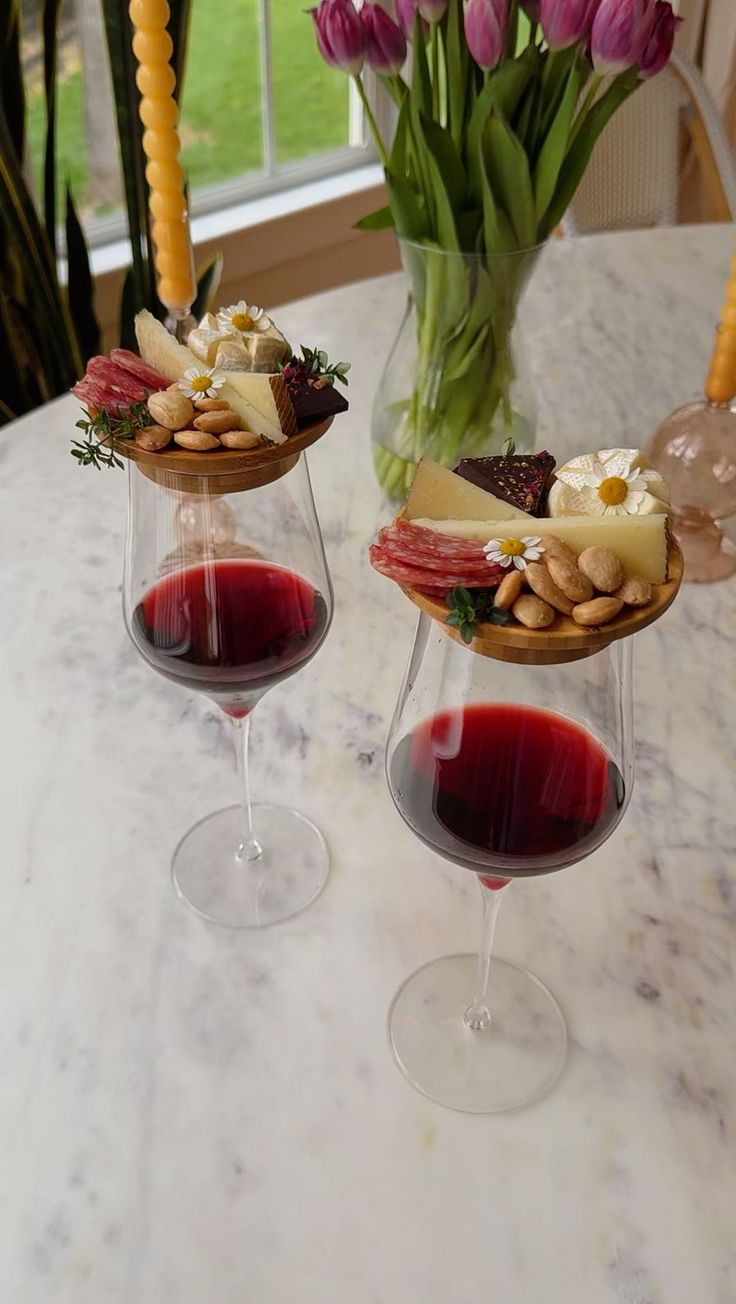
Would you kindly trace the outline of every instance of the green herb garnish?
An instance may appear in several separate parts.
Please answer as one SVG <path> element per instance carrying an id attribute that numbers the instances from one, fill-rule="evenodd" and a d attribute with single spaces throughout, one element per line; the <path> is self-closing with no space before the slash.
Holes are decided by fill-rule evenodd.
<path id="1" fill-rule="evenodd" d="M 513 617 L 508 610 L 495 607 L 494 602 L 495 591 L 491 589 L 479 589 L 471 591 L 464 587 L 458 586 L 448 592 L 446 599 L 451 611 L 446 618 L 446 623 L 457 627 L 464 642 L 468 644 L 472 642 L 476 624 L 487 623 L 498 625 L 505 625 L 512 623 Z"/>
<path id="2" fill-rule="evenodd" d="M 345 362 L 340 362 L 336 364 L 330 364 L 326 352 L 319 349 L 312 349 L 302 344 L 301 349 L 305 366 L 310 373 L 332 384 L 336 381 L 348 386 L 347 374 L 352 364 Z"/>
<path id="3" fill-rule="evenodd" d="M 113 413 L 104 408 L 91 413 L 89 409 L 83 409 L 86 417 L 76 422 L 76 426 L 88 437 L 84 441 L 72 440 L 71 455 L 75 457 L 81 466 L 93 465 L 98 469 L 105 467 L 121 467 L 125 464 L 116 456 L 110 443 L 114 439 L 133 439 L 138 430 L 152 424 L 152 418 L 145 402 L 139 401 Z"/>
<path id="4" fill-rule="evenodd" d="M 516 448 L 515 442 L 512 436 L 510 434 L 503 443 L 501 451 L 504 456 L 511 456 L 515 454 Z"/>

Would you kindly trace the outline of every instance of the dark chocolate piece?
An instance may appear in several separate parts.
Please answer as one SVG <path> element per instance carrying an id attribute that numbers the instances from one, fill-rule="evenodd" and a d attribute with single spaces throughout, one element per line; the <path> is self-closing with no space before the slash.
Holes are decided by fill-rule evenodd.
<path id="1" fill-rule="evenodd" d="M 336 386 L 317 376 L 310 375 L 305 366 L 295 359 L 283 370 L 290 398 L 296 414 L 297 424 L 301 427 L 347 410 L 349 404 L 342 394 L 338 392 Z"/>
<path id="2" fill-rule="evenodd" d="M 531 455 L 515 454 L 463 459 L 456 466 L 455 473 L 513 506 L 531 514 L 539 514 L 547 483 L 555 465 L 555 458 L 546 451 Z"/>

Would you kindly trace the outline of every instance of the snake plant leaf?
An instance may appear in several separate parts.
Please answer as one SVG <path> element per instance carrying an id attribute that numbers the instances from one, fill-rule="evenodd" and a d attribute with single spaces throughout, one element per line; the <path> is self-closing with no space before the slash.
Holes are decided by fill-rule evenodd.
<path id="1" fill-rule="evenodd" d="M 176 77 L 176 86 L 175 95 L 177 100 L 180 104 L 186 67 L 191 13 L 191 0 L 173 0 L 170 4 L 170 17 L 168 29 L 173 45 L 172 64 Z"/>
<path id="2" fill-rule="evenodd" d="M 67 295 L 70 313 L 85 362 L 91 357 L 99 353 L 101 348 L 101 332 L 94 309 L 94 288 L 83 230 L 77 214 L 71 190 L 67 183 L 66 192 L 65 225 L 68 272 L 68 284 Z"/>
<path id="3" fill-rule="evenodd" d="M 9 133 L 18 160 L 24 159 L 25 125 L 25 93 L 20 52 L 20 11 L 19 0 L 5 0 L 0 5 L 0 112 L 4 113 Z"/>
<path id="4" fill-rule="evenodd" d="M 43 206 L 46 234 L 53 258 L 57 258 L 56 187 L 56 105 L 57 35 L 61 0 L 43 0 L 41 14 L 43 46 L 43 70 L 46 113 L 46 127 L 43 169 Z"/>
<path id="5" fill-rule="evenodd" d="M 572 122 L 579 96 L 583 77 L 582 69 L 576 61 L 570 69 L 566 86 L 556 114 L 542 146 L 534 173 L 534 201 L 536 223 L 540 223 L 551 202 L 568 145 Z"/>
<path id="6" fill-rule="evenodd" d="M 569 147 L 562 166 L 553 199 L 541 223 L 540 239 L 546 237 L 560 221 L 571 201 L 581 180 L 597 140 L 610 119 L 620 106 L 637 88 L 640 83 L 637 69 L 631 69 L 618 76 L 601 98 L 592 106 Z"/>
<path id="7" fill-rule="evenodd" d="M 0 222 L 5 228 L 10 246 L 17 250 L 27 301 L 32 304 L 34 315 L 42 318 L 44 326 L 41 362 L 46 371 L 52 395 L 58 393 L 74 383 L 83 368 L 81 359 L 61 296 L 54 263 L 45 233 L 29 193 L 4 116 L 0 113 Z"/>
<path id="8" fill-rule="evenodd" d="M 199 320 L 207 312 L 211 310 L 220 284 L 224 260 L 222 254 L 217 253 L 210 261 L 197 271 L 197 293 L 192 309 L 193 315 Z"/>
<path id="9" fill-rule="evenodd" d="M 148 255 L 150 230 L 148 212 L 148 193 L 145 175 L 145 158 L 142 147 L 142 128 L 138 114 L 139 95 L 135 80 L 136 62 L 132 49 L 133 28 L 125 6 L 118 0 L 101 0 L 112 76 L 132 261 L 131 284 L 123 300 L 136 311 L 153 305 L 156 295 L 153 267 Z M 120 334 L 127 333 L 129 317 Z"/>

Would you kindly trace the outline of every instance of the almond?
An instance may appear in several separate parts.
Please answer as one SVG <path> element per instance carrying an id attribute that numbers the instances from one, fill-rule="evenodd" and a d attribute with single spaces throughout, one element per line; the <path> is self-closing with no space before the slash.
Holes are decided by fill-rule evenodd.
<path id="1" fill-rule="evenodd" d="M 579 569 L 575 562 L 571 562 L 564 556 L 550 556 L 546 563 L 548 572 L 553 581 L 564 594 L 576 604 L 590 600 L 593 596 L 593 588 L 589 579 Z"/>
<path id="2" fill-rule="evenodd" d="M 168 445 L 172 438 L 172 430 L 160 425 L 156 424 L 138 429 L 135 435 L 135 443 L 144 450 L 154 452 L 160 451 Z"/>
<path id="3" fill-rule="evenodd" d="M 524 585 L 523 572 L 515 568 L 506 574 L 499 585 L 494 598 L 494 606 L 500 609 L 509 609 L 520 595 Z"/>
<path id="4" fill-rule="evenodd" d="M 537 596 L 557 610 L 567 615 L 571 613 L 575 604 L 554 583 L 546 566 L 540 563 L 530 562 L 525 569 L 525 576 L 530 587 Z"/>
<path id="5" fill-rule="evenodd" d="M 540 538 L 539 548 L 543 553 L 543 561 L 548 562 L 551 557 L 563 558 L 569 561 L 573 565 L 577 565 L 577 557 L 574 551 L 562 540 L 555 536 L 546 535 Z"/>
<path id="6" fill-rule="evenodd" d="M 521 624 L 530 629 L 539 629 L 550 625 L 555 620 L 555 612 L 551 606 L 539 598 L 531 594 L 523 594 L 514 601 L 511 609 L 514 616 Z"/>
<path id="7" fill-rule="evenodd" d="M 582 551 L 578 558 L 578 567 L 588 578 L 598 592 L 609 594 L 615 593 L 621 586 L 624 580 L 624 573 L 622 565 L 618 557 L 610 549 L 597 546 L 591 546 Z"/>
<path id="8" fill-rule="evenodd" d="M 572 612 L 572 618 L 578 624 L 585 626 L 594 626 L 606 624 L 618 615 L 623 606 L 623 602 L 617 597 L 599 597 L 575 606 Z"/>
<path id="9" fill-rule="evenodd" d="M 151 394 L 147 401 L 148 410 L 158 425 L 165 427 L 171 431 L 182 429 L 188 426 L 193 416 L 193 409 L 191 401 L 180 391 L 172 390 L 167 390 Z"/>
<path id="10" fill-rule="evenodd" d="M 634 607 L 641 607 L 646 605 L 651 601 L 653 592 L 652 584 L 642 577 L 635 575 L 627 578 L 622 585 L 616 592 L 614 596 L 619 599 L 626 605 Z"/>
<path id="11" fill-rule="evenodd" d="M 190 451 L 207 452 L 220 447 L 219 441 L 215 436 L 200 430 L 189 429 L 176 432 L 174 438 L 176 444 Z"/>
<path id="12" fill-rule="evenodd" d="M 228 400 L 204 397 L 194 399 L 193 405 L 199 412 L 222 411 L 230 410 L 230 406 Z"/>
<path id="13" fill-rule="evenodd" d="M 227 430 L 219 435 L 220 442 L 225 448 L 236 450 L 245 450 L 253 448 L 263 443 L 261 436 L 250 431 L 240 430 Z"/>
<path id="14" fill-rule="evenodd" d="M 209 434 L 216 435 L 226 432 L 231 432 L 238 429 L 242 429 L 242 422 L 239 416 L 231 410 L 218 409 L 213 411 L 207 411 L 196 417 L 193 424 L 195 428 Z"/>

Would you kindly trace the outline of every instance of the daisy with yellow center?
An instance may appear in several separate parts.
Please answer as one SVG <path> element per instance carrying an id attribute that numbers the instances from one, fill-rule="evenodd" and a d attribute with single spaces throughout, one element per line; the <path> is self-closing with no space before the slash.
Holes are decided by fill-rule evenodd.
<path id="1" fill-rule="evenodd" d="M 668 489 L 658 473 L 645 464 L 638 449 L 611 449 L 574 458 L 559 470 L 549 496 L 551 515 L 625 515 L 667 510 Z"/>
<path id="2" fill-rule="evenodd" d="M 237 303 L 226 308 L 220 309 L 218 313 L 218 324 L 223 328 L 244 335 L 259 334 L 269 329 L 272 324 L 271 320 L 262 308 L 254 305 L 249 305 L 242 299 Z"/>
<path id="3" fill-rule="evenodd" d="M 221 373 L 211 368 L 191 368 L 185 372 L 183 378 L 177 383 L 177 387 L 189 398 L 193 400 L 199 398 L 215 398 L 218 390 L 225 384 L 226 377 Z"/>
<path id="4" fill-rule="evenodd" d="M 512 538 L 490 540 L 483 548 L 487 561 L 491 564 L 508 568 L 513 565 L 516 569 L 524 570 L 530 561 L 539 561 L 543 551 L 540 545 L 542 536 L 529 536 L 520 539 Z"/>

